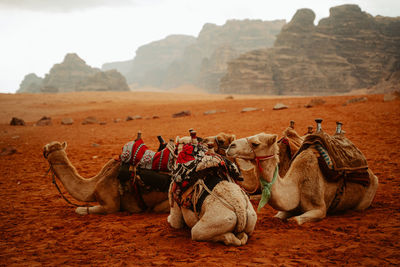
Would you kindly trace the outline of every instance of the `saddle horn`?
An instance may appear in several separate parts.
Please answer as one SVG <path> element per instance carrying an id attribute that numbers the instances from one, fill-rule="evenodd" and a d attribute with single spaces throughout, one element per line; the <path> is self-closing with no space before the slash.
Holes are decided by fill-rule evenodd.
<path id="1" fill-rule="evenodd" d="M 313 126 L 308 126 L 308 129 L 307 134 L 312 134 L 313 132 Z"/>
<path id="2" fill-rule="evenodd" d="M 163 139 L 161 135 L 158 135 L 157 138 L 159 142 L 158 152 L 159 151 L 160 151 L 164 149 L 165 148 L 167 144 L 164 139 Z"/>
<path id="3" fill-rule="evenodd" d="M 142 136 L 142 132 L 139 130 L 137 134 L 137 137 L 135 141 L 136 141 L 140 140 Z"/>
<path id="4" fill-rule="evenodd" d="M 196 131 L 192 129 L 192 131 L 190 131 L 191 140 L 192 144 L 197 144 L 198 142 L 197 137 L 197 133 Z"/>
<path id="5" fill-rule="evenodd" d="M 324 119 L 317 118 L 318 119 L 315 119 L 316 124 L 317 122 L 317 126 L 316 133 L 319 133 L 322 129 L 321 124 L 323 120 Z"/>
<path id="6" fill-rule="evenodd" d="M 289 127 L 293 129 L 294 129 L 295 121 L 293 120 L 290 121 L 290 126 Z"/>
<path id="7" fill-rule="evenodd" d="M 337 125 L 335 134 L 342 134 L 342 127 L 343 123 L 339 121 L 337 121 L 336 124 Z"/>

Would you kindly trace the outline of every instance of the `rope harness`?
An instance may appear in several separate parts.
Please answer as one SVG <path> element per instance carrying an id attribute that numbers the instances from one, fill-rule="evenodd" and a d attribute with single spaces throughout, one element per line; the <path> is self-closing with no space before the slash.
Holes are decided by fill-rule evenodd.
<path id="1" fill-rule="evenodd" d="M 268 182 L 262 177 L 263 169 L 261 166 L 260 161 L 266 160 L 274 158 L 277 155 L 275 154 L 263 156 L 257 156 L 248 139 L 247 137 L 246 140 L 252 152 L 253 152 L 257 167 L 260 173 L 260 177 L 259 178 L 262 189 L 261 199 L 258 206 L 257 211 L 258 211 L 268 203 L 271 196 L 271 189 L 277 178 L 279 172 L 279 168 L 277 163 L 274 172 L 273 177 L 271 182 Z"/>
<path id="2" fill-rule="evenodd" d="M 47 176 L 51 171 L 52 175 L 52 182 L 55 186 L 58 191 L 62 197 L 67 203 L 76 207 L 86 207 L 87 209 L 87 214 L 89 214 L 89 208 L 94 206 L 92 206 L 87 204 L 86 205 L 82 205 L 71 202 L 70 200 L 66 198 L 64 194 L 63 194 L 56 181 L 56 174 L 55 176 L 53 165 L 63 165 L 65 166 L 67 164 L 59 163 L 54 164 L 49 162 L 50 167 L 49 168 L 45 174 L 44 177 L 48 177 Z"/>

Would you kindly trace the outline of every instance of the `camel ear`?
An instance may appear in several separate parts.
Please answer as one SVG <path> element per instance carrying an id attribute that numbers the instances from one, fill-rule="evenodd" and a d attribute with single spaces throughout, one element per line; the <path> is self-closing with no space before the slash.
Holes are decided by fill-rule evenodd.
<path id="1" fill-rule="evenodd" d="M 65 150 L 67 146 L 67 142 L 65 140 L 61 145 L 64 150 Z"/>
<path id="2" fill-rule="evenodd" d="M 180 137 L 178 136 L 176 136 L 175 142 L 176 144 L 179 143 Z"/>
<path id="3" fill-rule="evenodd" d="M 271 144 L 272 144 L 276 143 L 277 139 L 278 136 L 275 134 L 273 134 L 271 140 L 270 138 L 271 142 L 270 140 Z"/>
<path id="4" fill-rule="evenodd" d="M 231 143 L 236 140 L 236 135 L 232 134 L 231 136 L 230 143 Z"/>

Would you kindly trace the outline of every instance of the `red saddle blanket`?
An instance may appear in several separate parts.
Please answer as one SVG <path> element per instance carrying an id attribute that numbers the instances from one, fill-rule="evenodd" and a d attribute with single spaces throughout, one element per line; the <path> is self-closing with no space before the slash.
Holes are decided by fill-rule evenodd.
<path id="1" fill-rule="evenodd" d="M 308 135 L 297 152 L 293 157 L 292 161 L 304 150 L 309 148 L 312 146 L 319 152 L 320 156 L 318 161 L 322 172 L 327 179 L 333 181 L 337 181 L 342 178 L 347 182 L 352 182 L 364 185 L 369 185 L 369 178 L 367 161 L 362 153 L 351 141 L 341 134 L 331 136 L 322 131 L 318 133 Z"/>
<path id="2" fill-rule="evenodd" d="M 172 156 L 170 151 L 167 147 L 160 151 L 155 152 L 147 148 L 142 139 L 126 143 L 122 149 L 122 152 L 120 156 L 120 160 L 125 163 L 128 163 L 146 169 L 161 171 L 171 171 L 171 164 Z"/>

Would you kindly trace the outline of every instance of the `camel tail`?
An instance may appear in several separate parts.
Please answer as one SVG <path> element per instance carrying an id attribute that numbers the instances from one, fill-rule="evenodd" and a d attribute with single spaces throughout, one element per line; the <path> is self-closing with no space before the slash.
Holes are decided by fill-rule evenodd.
<path id="1" fill-rule="evenodd" d="M 247 224 L 247 201 L 245 198 L 245 196 L 241 190 L 236 184 L 225 181 L 221 182 L 225 186 L 216 186 L 214 189 L 216 194 L 224 199 L 233 209 L 236 214 L 237 218 L 237 222 L 235 232 L 239 233 L 243 232 Z"/>

